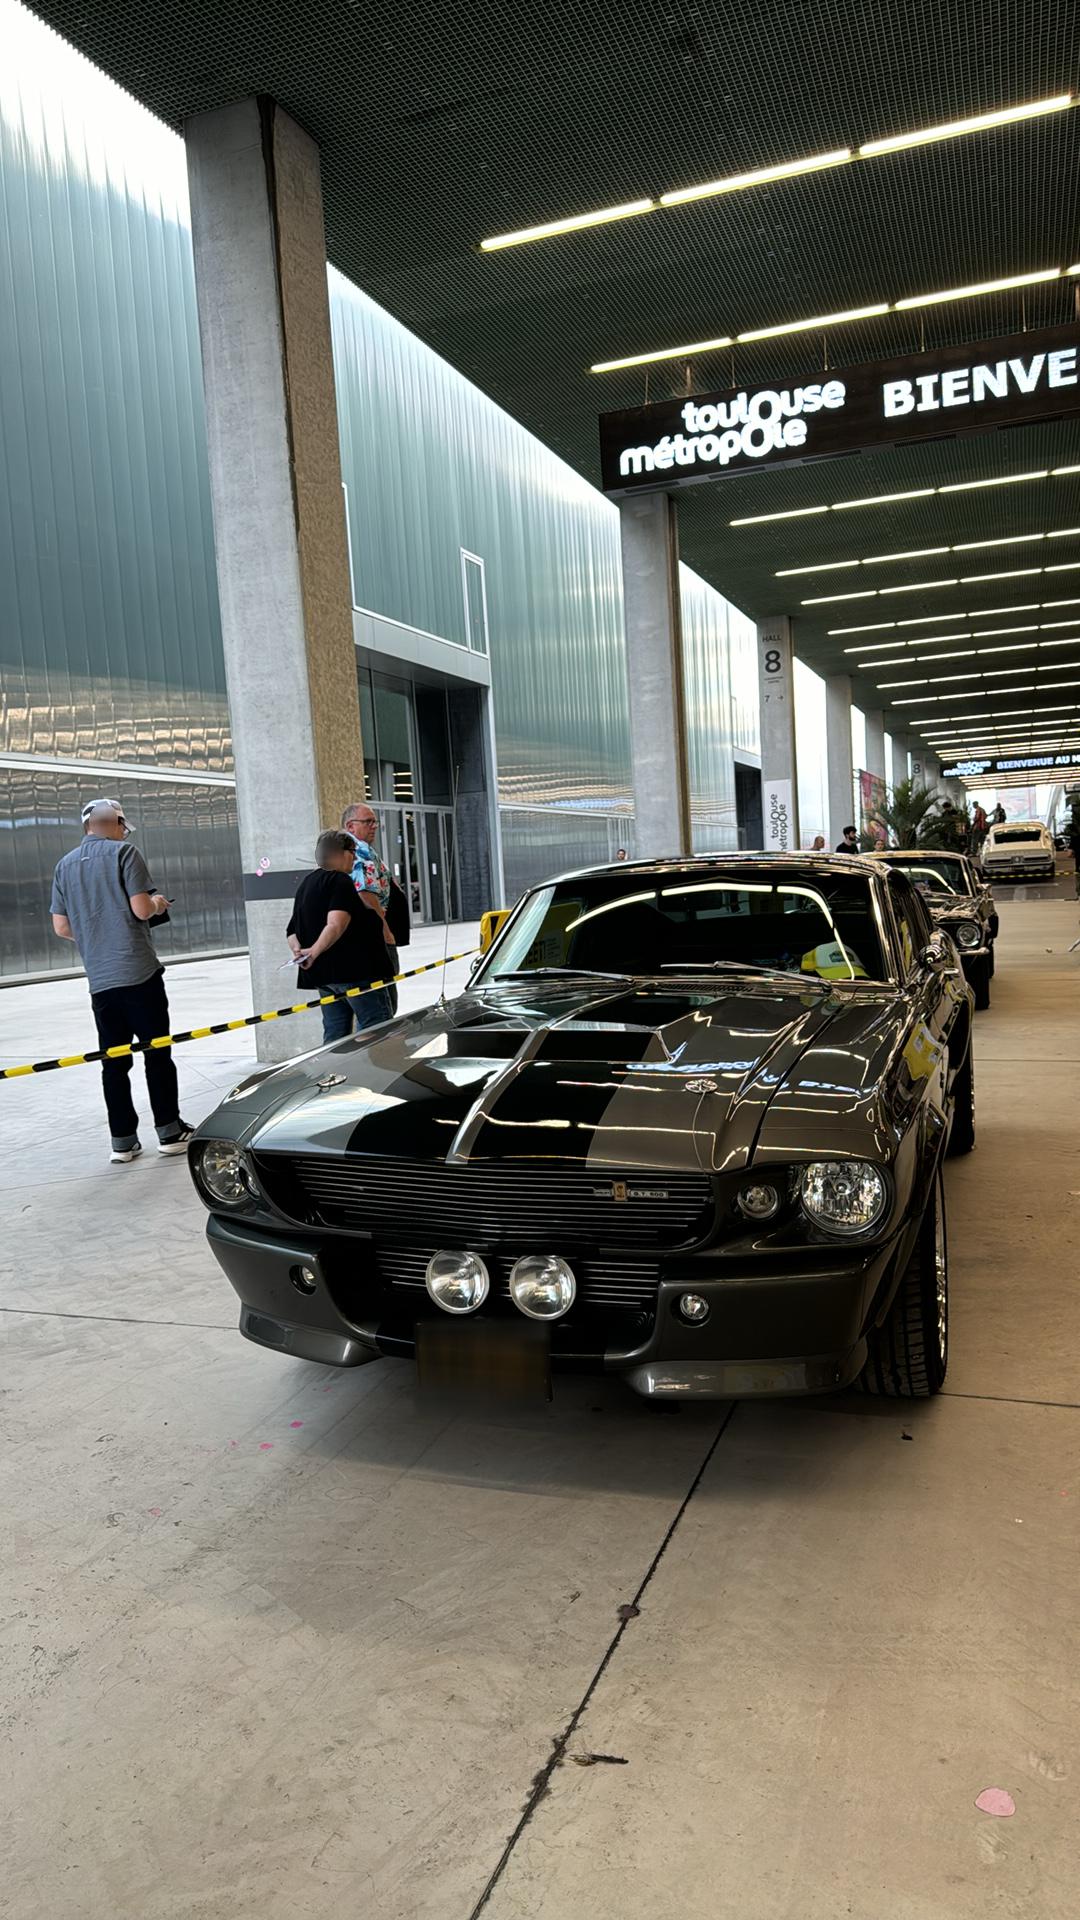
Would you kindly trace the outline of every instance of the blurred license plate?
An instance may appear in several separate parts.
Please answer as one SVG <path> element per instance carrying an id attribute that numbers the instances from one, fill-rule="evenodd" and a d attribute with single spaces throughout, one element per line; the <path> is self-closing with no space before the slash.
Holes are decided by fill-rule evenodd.
<path id="1" fill-rule="evenodd" d="M 549 1330 L 541 1325 L 479 1320 L 463 1323 L 441 1317 L 437 1320 L 423 1320 L 416 1324 L 416 1355 L 420 1386 L 439 1390 L 456 1389 L 511 1398 L 551 1398 Z"/>

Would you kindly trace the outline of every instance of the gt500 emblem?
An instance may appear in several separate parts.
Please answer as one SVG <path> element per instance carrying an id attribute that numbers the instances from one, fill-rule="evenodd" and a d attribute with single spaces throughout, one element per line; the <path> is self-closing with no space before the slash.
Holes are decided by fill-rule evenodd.
<path id="1" fill-rule="evenodd" d="M 608 1198 L 617 1203 L 625 1203 L 629 1201 L 668 1199 L 670 1190 L 656 1187 L 643 1187 L 631 1186 L 623 1181 L 615 1181 L 608 1187 L 597 1187 L 592 1190 L 594 1197 Z"/>

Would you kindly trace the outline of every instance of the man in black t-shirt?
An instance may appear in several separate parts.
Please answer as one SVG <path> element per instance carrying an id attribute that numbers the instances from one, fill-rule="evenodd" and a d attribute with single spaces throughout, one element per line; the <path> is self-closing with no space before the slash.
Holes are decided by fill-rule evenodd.
<path id="1" fill-rule="evenodd" d="M 289 945 L 299 965 L 298 986 L 341 992 L 345 987 L 368 986 L 373 979 L 386 979 L 389 970 L 388 951 L 381 918 L 367 909 L 351 881 L 355 851 L 353 836 L 339 829 L 321 833 L 316 848 L 317 870 L 305 876 L 295 895 L 293 912 L 286 930 Z M 342 999 L 322 1008 L 324 1043 L 346 1037 L 353 1029 L 362 1030 L 391 1018 L 392 1008 L 385 988 L 350 999 Z"/>

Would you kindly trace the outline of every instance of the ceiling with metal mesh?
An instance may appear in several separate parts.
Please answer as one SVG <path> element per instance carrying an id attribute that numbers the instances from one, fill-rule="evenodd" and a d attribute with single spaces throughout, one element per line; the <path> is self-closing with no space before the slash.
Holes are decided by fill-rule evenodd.
<path id="1" fill-rule="evenodd" d="M 482 238 L 695 183 L 1072 91 L 1080 81 L 1080 10 L 1073 0 L 621 0 L 539 6 L 508 0 L 381 7 L 372 0 L 167 0 L 35 0 L 35 11 L 169 124 L 254 91 L 273 95 L 311 132 L 321 147 L 331 261 L 581 472 L 598 479 L 596 415 L 685 389 L 682 363 L 596 377 L 592 362 L 1080 260 L 1080 108 L 498 252 L 480 253 Z M 1036 629 L 999 642 L 1035 649 L 964 662 L 1021 689 L 1067 677 L 1080 643 L 1045 653 L 1039 643 L 1070 637 L 1067 604 L 1072 580 L 1080 614 L 1080 570 L 904 593 L 902 614 L 877 599 L 804 606 L 845 573 L 776 578 L 777 569 L 1080 526 L 1080 474 L 734 529 L 730 520 L 810 505 L 1080 464 L 1078 422 L 995 432 L 718 482 L 693 490 L 679 507 L 682 556 L 753 616 L 785 610 L 797 616 L 796 651 L 820 671 L 852 670 L 858 703 L 890 708 L 888 724 L 932 733 L 933 705 L 891 706 L 911 696 L 881 682 L 924 678 L 934 703 L 953 692 L 926 663 L 876 670 L 860 665 L 893 630 L 842 635 L 837 628 L 904 618 L 904 637 L 1013 625 Z M 945 342 L 974 341 L 1073 318 L 1078 280 L 855 322 L 823 338 L 806 334 L 738 347 L 733 375 L 739 384 L 786 383 L 822 368 L 888 358 Z M 922 559 L 880 571 L 897 584 L 1034 565 L 1030 543 L 965 557 L 986 564 L 942 567 Z M 1078 705 L 1076 688 L 963 702 L 954 712 Z M 691 378 L 699 391 L 730 384 L 729 351 L 695 360 Z M 1039 559 L 1080 561 L 1079 535 Z"/>

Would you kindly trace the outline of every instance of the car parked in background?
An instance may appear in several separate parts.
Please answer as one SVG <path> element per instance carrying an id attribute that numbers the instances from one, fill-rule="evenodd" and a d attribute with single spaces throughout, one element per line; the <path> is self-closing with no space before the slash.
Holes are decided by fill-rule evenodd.
<path id="1" fill-rule="evenodd" d="M 903 873 L 859 857 L 725 856 L 612 864 L 536 886 L 517 903 L 460 996 L 247 1078 L 200 1125 L 189 1156 L 213 1251 L 241 1300 L 241 1332 L 277 1352 L 348 1367 L 377 1355 L 417 1357 L 420 1379 L 548 1383 L 552 1370 L 619 1373 L 642 1395 L 686 1399 L 834 1391 L 859 1380 L 868 1390 L 911 1397 L 936 1393 L 945 1376 L 949 1327 L 943 1157 L 973 1146 L 972 999 L 950 941 L 934 930 L 922 896 Z"/>
<path id="2" fill-rule="evenodd" d="M 1049 830 L 1043 822 L 1036 820 L 997 823 L 989 828 L 981 853 L 981 863 L 987 879 L 1018 881 L 1030 879 L 1053 880 L 1056 873 L 1055 849 Z"/>
<path id="3" fill-rule="evenodd" d="M 935 926 L 948 933 L 957 946 L 966 979 L 973 990 L 976 1009 L 984 1010 L 990 1006 L 990 982 L 995 970 L 994 944 L 1000 924 L 991 889 L 969 856 L 949 851 L 921 849 L 879 849 L 870 856 L 905 874 L 922 894 Z"/>

